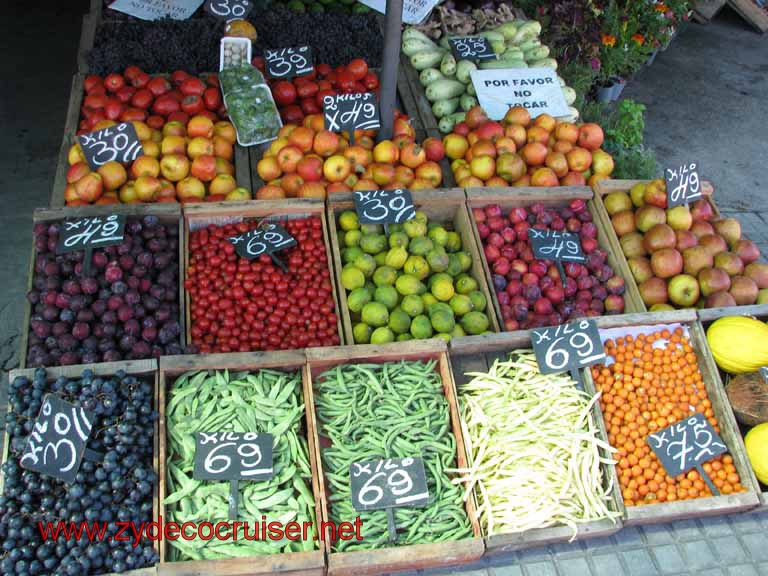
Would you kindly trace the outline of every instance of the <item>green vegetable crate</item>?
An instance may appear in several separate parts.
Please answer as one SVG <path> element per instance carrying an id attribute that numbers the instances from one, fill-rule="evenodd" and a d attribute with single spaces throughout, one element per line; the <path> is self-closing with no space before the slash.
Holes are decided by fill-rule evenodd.
<path id="1" fill-rule="evenodd" d="M 62 376 L 69 378 L 78 378 L 84 370 L 89 369 L 97 376 L 113 375 L 122 369 L 127 375 L 135 376 L 152 383 L 155 390 L 157 390 L 157 361 L 153 359 L 101 363 L 89 365 L 74 365 L 50 368 L 46 368 L 46 381 L 51 382 Z M 155 474 L 159 476 L 159 423 L 156 419 L 153 432 L 153 467 Z M 130 576 L 155 576 L 157 572 L 157 566 L 132 570 L 122 573 Z M 32 379 L 36 369 L 18 369 L 10 371 L 8 375 L 8 381 L 12 382 L 17 376 L 22 376 Z M 153 508 L 152 521 L 157 523 L 159 511 L 158 501 L 159 487 L 157 483 L 153 487 Z M 10 436 L 6 432 L 2 449 L 2 465 L 8 460 L 10 453 Z M 0 494 L 2 494 L 4 481 L 4 475 L 0 473 Z M 158 398 L 155 394 L 154 403 L 154 409 L 158 410 Z M 7 413 L 11 413 L 11 405 L 9 404 Z M 159 543 L 155 541 L 154 546 L 157 550 Z M 114 574 L 106 574 L 103 576 L 114 576 Z"/>
<path id="2" fill-rule="evenodd" d="M 442 225 L 447 231 L 455 231 L 461 239 L 461 251 L 466 252 L 471 259 L 471 265 L 466 271 L 477 283 L 477 291 L 481 292 L 487 304 L 484 310 L 489 320 L 488 330 L 498 332 L 500 328 L 496 316 L 490 308 L 491 294 L 483 268 L 483 257 L 473 233 L 470 215 L 466 207 L 464 191 L 460 189 L 442 189 L 411 191 L 415 209 L 424 213 L 430 224 L 434 223 Z M 343 233 L 339 229 L 339 215 L 345 211 L 354 210 L 354 202 L 351 194 L 333 194 L 327 203 L 327 214 L 328 230 L 333 252 L 333 260 L 339 297 L 341 305 L 341 313 L 346 343 L 355 343 L 351 313 L 347 300 L 347 294 L 342 281 L 342 271 L 344 259 L 342 252 Z"/>
<path id="3" fill-rule="evenodd" d="M 613 192 L 624 192 L 628 194 L 634 185 L 649 182 L 638 180 L 617 180 L 609 179 L 598 182 L 594 188 L 595 193 L 593 203 L 596 219 L 600 221 L 603 235 L 609 246 L 609 251 L 617 262 L 622 275 L 625 279 L 627 292 L 635 295 L 633 299 L 636 305 L 634 312 L 647 312 L 648 308 L 640 296 L 638 284 L 631 272 L 629 265 L 611 221 L 611 217 L 608 212 L 603 201 L 604 197 Z M 707 181 L 702 181 L 702 191 L 712 208 L 714 218 L 720 218 L 720 212 L 713 198 L 714 190 L 711 183 Z"/>
<path id="4" fill-rule="evenodd" d="M 489 523 L 485 514 L 481 520 L 487 555 L 558 543 L 563 543 L 608 536 L 621 530 L 624 512 L 615 467 L 601 462 L 595 484 L 601 486 L 588 499 L 582 496 L 570 503 L 565 513 L 553 517 L 562 518 L 579 508 L 578 503 L 598 499 L 598 492 L 602 492 L 600 511 L 588 513 L 586 505 L 580 508 L 580 520 L 569 526 L 562 522 L 532 528 L 521 525 L 514 531 L 505 531 L 501 526 L 489 534 Z M 468 398 L 470 383 L 476 373 L 485 374 L 492 370 L 495 362 L 507 362 L 514 351 L 531 350 L 532 346 L 530 330 L 459 338 L 450 343 L 450 360 L 453 377 L 456 384 L 464 438 L 470 467 L 481 467 L 479 462 L 473 462 L 474 457 L 483 452 L 476 432 L 469 427 L 468 402 L 474 404 L 485 401 L 482 395 Z M 549 429 L 560 443 L 569 430 L 562 410 L 566 401 L 578 410 L 585 410 L 588 403 L 587 397 L 575 398 L 575 391 L 567 381 L 563 382 L 565 398 L 549 395 L 555 387 L 549 376 L 540 376 L 535 369 L 540 389 L 531 400 L 531 409 L 524 412 L 520 409 L 519 394 L 534 388 L 534 382 L 521 381 L 522 391 L 513 390 L 508 398 L 509 404 L 500 406 L 498 410 L 509 414 L 494 427 L 511 435 L 503 439 L 489 440 L 493 443 L 501 442 L 508 456 L 514 454 L 515 458 L 510 465 L 515 467 L 518 457 L 537 463 L 537 450 L 553 450 L 552 445 L 542 449 L 540 440 L 525 442 L 527 435 L 545 429 L 539 419 L 542 414 L 533 407 L 545 404 L 552 407 L 554 414 L 548 418 Z M 532 465 L 524 464 L 525 470 L 520 482 L 514 480 L 514 469 L 499 469 L 500 477 L 506 470 L 507 486 L 501 488 L 501 498 L 509 498 L 510 508 L 505 512 L 493 514 L 496 519 L 508 513 L 517 521 L 525 511 L 534 516 L 533 506 L 548 506 L 551 512 L 563 505 L 563 497 L 550 500 L 535 493 L 540 483 L 531 478 Z M 599 407 L 596 403 L 589 409 L 591 434 L 599 441 L 607 444 L 607 435 Z M 475 484 L 472 493 L 478 512 L 482 512 L 484 497 L 491 488 Z M 610 456 L 603 448 L 595 448 L 587 457 L 612 460 Z M 507 425 L 512 422 L 531 422 L 530 426 L 519 432 Z M 516 493 L 526 480 L 534 494 Z M 508 378 L 515 380 L 521 377 L 522 371 L 514 371 Z M 501 397 L 509 384 L 499 380 Z M 590 397 L 594 395 L 594 389 L 588 385 L 586 390 Z M 568 372 L 556 375 L 560 379 L 568 377 Z M 582 473 L 579 481 L 583 480 L 583 466 L 578 466 Z M 546 515 L 544 521 L 548 524 L 551 516 Z M 489 460 L 497 457 L 488 453 Z M 479 433 L 484 434 L 490 427 Z M 554 457 L 559 462 L 563 459 Z"/>
<path id="5" fill-rule="evenodd" d="M 317 199 L 284 199 L 286 200 L 251 201 L 186 204 L 184 211 L 183 235 L 186 247 L 190 231 L 212 224 L 224 225 L 228 223 L 246 221 L 256 221 L 269 218 L 278 222 L 297 218 L 316 217 L 321 218 L 329 273 L 333 276 L 332 265 L 332 253 L 329 241 L 332 241 L 328 231 L 324 201 Z M 339 292 L 334 291 L 334 300 L 337 319 L 337 330 L 342 343 L 346 342 L 342 324 Z M 187 302 L 186 313 L 188 342 L 191 342 L 191 331 L 190 303 Z M 184 256 L 184 277 L 186 281 L 186 272 L 188 267 L 189 253 Z"/>
<path id="6" fill-rule="evenodd" d="M 768 322 L 768 305 L 761 305 L 734 307 L 726 307 L 707 309 L 701 309 L 697 311 L 698 317 L 703 327 L 704 333 L 708 329 L 712 322 L 720 318 L 731 316 L 747 316 L 752 317 L 763 322 Z M 754 475 L 754 472 L 750 465 L 749 470 L 754 482 L 760 489 L 760 510 L 768 510 L 768 486 L 761 484 Z M 728 386 L 733 376 L 721 369 L 712 372 L 720 379 L 720 385 L 725 389 L 727 397 Z M 731 402 L 727 402 L 727 406 L 731 408 L 737 421 L 738 429 L 743 435 L 751 428 L 738 422 L 738 416 Z"/>
<path id="7" fill-rule="evenodd" d="M 82 106 L 85 98 L 84 83 L 87 74 L 81 66 L 81 72 L 77 73 L 73 77 L 61 147 L 59 151 L 50 203 L 51 207 L 56 208 L 65 206 L 64 194 L 67 183 L 66 178 L 69 165 L 68 157 L 70 149 L 77 141 L 76 137 L 79 127 Z M 233 162 L 235 169 L 235 177 L 239 186 L 251 189 L 250 163 L 247 149 L 235 143 Z M 152 77 L 163 77 L 170 78 L 170 74 L 153 74 Z M 91 30 L 91 44 L 94 36 L 96 30 Z M 85 37 L 86 29 L 84 24 L 83 34 Z M 84 19 L 91 18 L 87 14 Z M 84 59 L 83 54 L 79 58 Z"/>
<path id="8" fill-rule="evenodd" d="M 463 486 L 451 482 L 455 477 L 450 469 L 466 467 L 467 463 L 453 381 L 445 343 L 441 340 L 406 342 L 388 346 L 363 346 L 307 349 L 313 425 L 320 436 L 316 448 L 324 520 L 355 522 L 355 516 L 361 519 L 363 541 L 331 541 L 331 535 L 324 540 L 329 576 L 346 576 L 384 573 L 460 564 L 475 561 L 482 556 L 484 548 L 473 500 L 462 501 Z M 350 497 L 350 467 L 351 463 L 388 457 L 423 457 L 430 499 L 426 507 L 398 508 L 394 511 L 394 528 L 397 532 L 397 544 L 392 544 L 385 510 L 358 512 L 353 509 Z"/>
<path id="9" fill-rule="evenodd" d="M 192 481 L 192 464 L 196 431 L 268 432 L 274 434 L 273 453 L 274 476 L 268 481 L 239 481 L 238 520 L 249 520 L 248 538 L 256 536 L 254 522 L 280 521 L 285 527 L 288 522 L 311 522 L 314 528 L 306 540 L 271 542 L 266 536 L 256 541 L 245 540 L 240 530 L 238 539 L 180 542 L 172 543 L 165 539 L 161 544 L 159 574 L 174 576 L 201 574 L 229 575 L 262 574 L 294 574 L 306 576 L 322 576 L 325 572 L 325 559 L 321 542 L 316 538 L 322 507 L 310 384 L 304 353 L 297 351 L 242 353 L 162 357 L 159 370 L 160 433 L 160 512 L 165 521 L 228 522 L 229 482 Z"/>
<path id="10" fill-rule="evenodd" d="M 607 261 L 616 274 L 624 278 L 626 286 L 624 296 L 626 313 L 645 311 L 639 292 L 623 256 L 617 253 L 611 241 L 615 236 L 612 229 L 606 229 L 606 225 L 600 217 L 600 207 L 591 189 L 585 186 L 570 186 L 547 188 L 538 187 L 484 188 L 467 188 L 467 201 L 473 233 L 482 256 L 482 264 L 487 283 L 491 289 L 493 302 L 498 324 L 503 327 L 504 321 L 496 294 L 493 289 L 492 272 L 482 250 L 483 244 L 479 234 L 473 210 L 493 204 L 501 206 L 503 214 L 507 215 L 511 208 L 520 207 L 527 208 L 534 204 L 540 203 L 546 206 L 566 206 L 573 200 L 584 200 L 598 230 L 597 237 L 599 248 L 608 252 Z"/>
<path id="11" fill-rule="evenodd" d="M 720 427 L 720 435 L 727 447 L 745 491 L 731 494 L 626 507 L 625 526 L 665 522 L 751 510 L 759 504 L 759 488 L 750 467 L 740 431 L 718 374 L 718 370 L 708 346 L 704 330 L 694 309 L 600 317 L 596 319 L 600 331 L 617 328 L 624 334 L 651 333 L 664 325 L 679 324 L 688 330 L 690 343 L 697 357 L 697 362 L 714 415 Z M 595 388 L 590 370 L 585 370 L 585 380 L 588 387 Z"/>
<path id="12" fill-rule="evenodd" d="M 61 208 L 40 208 L 35 210 L 33 214 L 33 224 L 59 222 L 67 218 L 88 217 L 105 217 L 116 214 L 139 218 L 150 215 L 157 216 L 162 224 L 179 226 L 179 267 L 183 263 L 186 250 L 182 230 L 181 208 L 179 204 L 171 204 L 130 204 L 81 206 Z M 33 307 L 25 297 L 23 305 L 25 309 L 20 342 L 19 363 L 20 368 L 26 368 L 27 351 L 30 323 Z M 182 346 L 186 343 L 184 308 L 184 302 L 185 292 L 180 284 L 179 289 L 179 297 L 181 333 L 179 339 Z M 33 284 L 36 255 L 35 245 L 33 239 L 29 266 L 27 290 L 31 290 Z M 183 270 L 179 269 L 179 278 L 182 278 Z"/>

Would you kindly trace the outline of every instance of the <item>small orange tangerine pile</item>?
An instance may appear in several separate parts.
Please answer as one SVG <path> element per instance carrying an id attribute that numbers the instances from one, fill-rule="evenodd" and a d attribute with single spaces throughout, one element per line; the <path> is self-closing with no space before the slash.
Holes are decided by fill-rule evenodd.
<path id="1" fill-rule="evenodd" d="M 597 390 L 602 392 L 600 403 L 604 415 L 610 444 L 618 450 L 615 455 L 625 506 L 631 506 L 691 499 L 713 495 L 697 470 L 691 470 L 674 478 L 667 475 L 661 463 L 646 441 L 646 436 L 683 419 L 695 411 L 703 414 L 718 433 L 720 429 L 699 370 L 696 355 L 681 327 L 671 332 L 666 329 L 635 337 L 629 335 L 605 341 L 605 353 L 615 361 L 611 366 L 596 365 L 591 368 Z M 732 457 L 727 453 L 709 461 L 702 466 L 722 495 L 744 491 Z M 666 341 L 666 345 L 653 344 L 659 340 Z"/>

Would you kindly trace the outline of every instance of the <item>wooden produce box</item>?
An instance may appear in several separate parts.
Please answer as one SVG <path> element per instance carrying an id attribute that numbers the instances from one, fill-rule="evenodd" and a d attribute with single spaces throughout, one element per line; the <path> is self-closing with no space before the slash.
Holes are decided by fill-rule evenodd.
<path id="1" fill-rule="evenodd" d="M 720 318 L 731 316 L 747 316 L 755 318 L 763 322 L 768 322 L 768 305 L 756 305 L 752 306 L 732 307 L 705 309 L 700 309 L 697 313 L 705 334 L 711 323 Z M 768 510 L 768 487 L 758 481 L 750 465 L 749 470 L 754 482 L 760 489 L 760 510 Z M 733 376 L 718 367 L 714 372 L 720 380 L 720 385 L 727 389 L 728 384 Z M 749 426 L 744 426 L 737 422 L 738 430 L 744 435 L 749 430 Z M 730 401 L 727 405 L 732 408 Z"/>
<path id="2" fill-rule="evenodd" d="M 179 267 L 183 262 L 186 251 L 182 225 L 180 204 L 160 204 L 129 204 L 80 206 L 60 208 L 44 208 L 36 209 L 33 214 L 33 225 L 37 223 L 62 221 L 67 218 L 90 217 L 106 217 L 116 214 L 139 218 L 149 215 L 157 216 L 162 223 L 179 226 Z M 25 297 L 24 302 L 25 308 L 19 355 L 19 368 L 25 368 L 26 366 L 30 321 L 33 309 L 32 305 Z M 183 271 L 180 267 L 179 274 L 179 322 L 182 330 L 179 339 L 182 348 L 187 343 L 185 339 L 185 318 L 184 314 L 185 306 L 184 300 L 185 294 L 181 281 Z M 31 290 L 33 286 L 36 251 L 33 239 L 28 274 L 27 291 Z"/>
<path id="3" fill-rule="evenodd" d="M 604 205 L 603 198 L 612 192 L 620 191 L 629 193 L 630 189 L 636 184 L 649 182 L 638 180 L 605 180 L 597 183 L 594 189 L 595 193 L 594 202 L 597 214 L 602 223 L 602 228 L 606 233 L 606 238 L 609 242 L 610 250 L 621 266 L 627 285 L 627 290 L 631 290 L 636 293 L 639 299 L 637 303 L 639 308 L 635 311 L 644 312 L 649 310 L 640 297 L 638 285 L 630 271 L 627 259 L 623 252 L 617 235 L 611 223 L 611 218 Z M 707 181 L 702 181 L 702 190 L 704 197 L 712 207 L 714 220 L 722 218 L 722 216 L 713 196 L 714 190 L 711 183 Z M 743 306 L 730 307 L 734 314 L 740 314 Z M 760 261 L 764 260 L 766 255 L 761 255 Z"/>
<path id="4" fill-rule="evenodd" d="M 334 277 L 331 243 L 332 239 L 329 235 L 324 201 L 316 199 L 288 199 L 286 200 L 226 202 L 186 204 L 184 208 L 183 229 L 184 245 L 187 246 L 190 231 L 211 224 L 222 224 L 268 218 L 284 220 L 315 216 L 321 219 L 329 273 L 332 286 L 337 320 L 337 332 L 342 343 L 347 343 L 343 328 L 340 301 L 346 302 L 345 298 L 341 298 Z M 186 300 L 186 321 L 187 341 L 191 344 L 191 301 Z M 186 250 L 183 259 L 183 280 L 186 281 L 190 254 Z"/>
<path id="5" fill-rule="evenodd" d="M 421 143 L 429 135 L 423 124 L 420 116 L 415 112 L 412 93 L 403 73 L 402 65 L 398 69 L 397 87 L 395 107 L 409 116 L 410 122 L 415 131 L 415 138 L 417 143 Z M 263 158 L 264 154 L 269 148 L 273 141 L 247 147 L 247 151 L 250 158 L 250 177 L 254 195 L 256 190 L 267 183 L 259 176 L 257 170 L 258 162 Z M 453 186 L 453 176 L 449 165 L 444 161 L 440 162 L 443 173 L 443 186 Z M 374 68 L 370 70 L 378 75 L 381 73 L 381 68 Z"/>
<path id="6" fill-rule="evenodd" d="M 318 524 L 322 516 L 322 494 L 319 479 L 319 464 L 316 447 L 317 439 L 311 408 L 311 386 L 304 353 L 299 351 L 281 351 L 265 353 L 259 352 L 186 356 L 169 356 L 161 358 L 159 370 L 159 441 L 160 467 L 159 508 L 161 516 L 166 517 L 164 500 L 168 496 L 167 489 L 168 430 L 166 420 L 166 410 L 169 389 L 180 376 L 188 372 L 226 370 L 230 372 L 253 371 L 264 369 L 301 372 L 305 411 L 305 433 L 308 441 L 310 465 L 312 472 L 312 490 L 315 501 L 315 517 Z M 318 543 L 316 551 L 297 552 L 214 560 L 186 561 L 169 561 L 168 556 L 169 544 L 165 540 L 160 547 L 160 563 L 157 574 L 167 576 L 189 576 L 205 574 L 216 574 L 238 576 L 265 574 L 286 574 L 306 576 L 323 576 L 325 572 L 325 559 L 322 545 Z"/>
<path id="7" fill-rule="evenodd" d="M 704 330 L 697 318 L 695 310 L 678 310 L 666 312 L 646 313 L 601 317 L 597 319 L 599 329 L 618 328 L 649 327 L 651 331 L 655 325 L 680 324 L 688 328 L 690 341 L 697 358 L 697 362 L 713 412 L 720 427 L 720 435 L 727 446 L 745 491 L 738 493 L 685 500 L 626 507 L 625 526 L 647 524 L 731 513 L 753 509 L 759 504 L 758 489 L 747 458 L 741 434 L 717 372 L 717 368 L 708 347 Z M 585 375 L 590 386 L 596 386 L 588 369 Z"/>
<path id="8" fill-rule="evenodd" d="M 570 186 L 547 188 L 536 187 L 484 188 L 467 188 L 467 200 L 472 228 L 482 260 L 483 270 L 491 293 L 498 324 L 503 328 L 504 322 L 500 305 L 493 287 L 492 272 L 483 252 L 483 245 L 472 210 L 492 204 L 499 204 L 505 213 L 513 207 L 527 207 L 539 202 L 547 206 L 567 206 L 570 201 L 576 199 L 585 199 L 589 211 L 598 230 L 597 238 L 599 247 L 608 253 L 607 262 L 617 275 L 625 279 L 625 313 L 645 311 L 637 286 L 622 255 L 617 254 L 611 242 L 615 235 L 612 229 L 606 229 L 600 214 L 600 208 L 591 189 L 585 186 Z"/>
<path id="9" fill-rule="evenodd" d="M 51 207 L 56 208 L 65 206 L 64 193 L 66 185 L 66 177 L 69 166 L 68 155 L 71 146 L 77 142 L 76 135 L 79 129 L 82 105 L 85 98 L 84 81 L 88 74 L 82 71 L 74 75 L 70 95 L 62 143 L 60 148 L 51 196 Z M 235 175 L 238 185 L 250 190 L 251 186 L 250 173 L 250 163 L 247 150 L 235 142 L 234 149 L 234 156 L 232 161 L 235 168 Z M 170 74 L 153 74 L 152 77 L 159 76 L 170 77 Z M 86 29 L 84 23 L 83 34 L 85 35 Z M 91 45 L 93 42 L 93 35 L 91 35 Z M 91 17 L 86 14 L 85 19 Z"/>
<path id="10" fill-rule="evenodd" d="M 451 341 L 449 345 L 453 379 L 456 384 L 458 401 L 461 406 L 461 386 L 473 379 L 466 374 L 473 372 L 487 372 L 497 359 L 506 360 L 512 351 L 532 348 L 531 331 L 516 331 L 496 334 L 463 337 Z M 562 525 L 530 530 L 518 533 L 508 533 L 489 535 L 484 533 L 487 554 L 504 553 L 551 544 L 572 542 L 611 535 L 619 531 L 623 526 L 621 518 L 616 518 L 580 523 L 576 533 L 570 527 Z M 625 511 L 618 484 L 618 477 L 614 466 L 601 465 L 605 486 L 613 486 L 610 508 L 623 516 Z M 599 431 L 599 438 L 607 444 L 607 433 L 600 408 L 595 402 L 591 412 Z M 592 382 L 585 377 L 588 370 L 581 369 L 585 384 L 585 390 L 591 395 L 596 394 Z M 473 490 L 473 496 L 477 499 L 477 486 Z M 605 453 L 601 456 L 609 459 L 612 455 Z M 468 452 L 470 462 L 473 456 Z"/>
<path id="11" fill-rule="evenodd" d="M 367 550 L 343 552 L 334 552 L 330 540 L 324 540 L 327 558 L 328 576 L 355 576 L 379 574 L 462 564 L 477 560 L 483 555 L 484 547 L 473 499 L 469 499 L 465 504 L 468 517 L 472 523 L 473 538 L 458 541 L 398 546 Z M 342 364 L 376 364 L 401 361 L 434 360 L 438 362 L 435 368 L 439 372 L 450 413 L 450 429 L 456 440 L 456 460 L 458 467 L 467 467 L 467 460 L 461 428 L 454 384 L 451 373 L 446 344 L 441 340 L 423 340 L 386 346 L 365 345 L 352 347 L 312 348 L 306 350 L 310 383 L 309 387 L 312 424 L 313 428 L 320 434 L 315 401 L 316 388 L 313 383 L 325 371 Z M 329 504 L 332 489 L 325 476 L 321 456 L 323 449 L 329 445 L 327 440 L 320 439 L 315 446 L 317 452 L 315 459 L 318 464 L 320 488 L 322 493 L 323 521 L 330 521 Z"/>
<path id="12" fill-rule="evenodd" d="M 94 46 L 96 28 L 100 19 L 100 12 L 96 15 L 93 11 L 84 15 L 77 55 L 78 72 L 87 74 L 88 70 L 87 57 L 89 52 Z M 92 0 L 93 5 L 99 0 Z"/>
<path id="13" fill-rule="evenodd" d="M 446 189 L 441 190 L 411 191 L 415 209 L 424 212 L 430 221 L 435 221 L 450 226 L 446 229 L 457 231 L 462 239 L 462 250 L 469 252 L 472 258 L 471 276 L 478 282 L 478 288 L 485 295 L 487 302 L 486 313 L 490 322 L 489 329 L 495 332 L 500 331 L 500 326 L 495 314 L 490 310 L 492 294 L 483 269 L 484 258 L 474 235 L 470 215 L 466 208 L 463 189 Z M 336 223 L 337 214 L 345 210 L 354 210 L 354 202 L 351 194 L 333 194 L 328 201 L 327 214 L 327 224 L 332 247 L 337 288 L 341 304 L 342 318 L 346 342 L 350 344 L 354 343 L 350 310 L 347 304 L 346 292 L 341 281 L 342 262 L 341 255 L 341 246 Z"/>
<path id="14" fill-rule="evenodd" d="M 83 365 L 75 365 L 46 368 L 46 380 L 50 382 L 61 376 L 68 378 L 79 378 L 84 370 L 89 369 L 97 376 L 114 375 L 117 371 L 122 370 L 127 374 L 136 376 L 153 383 L 153 389 L 157 392 L 157 361 L 153 359 L 146 359 Z M 153 469 L 157 477 L 160 478 L 159 457 L 159 421 L 155 420 L 153 431 Z M 36 368 L 16 369 L 9 372 L 8 377 L 9 383 L 19 376 L 23 376 L 32 380 Z M 155 576 L 157 572 L 157 566 L 153 566 L 122 572 L 129 576 Z M 153 505 L 152 522 L 159 522 L 159 486 L 156 482 L 153 487 Z M 10 452 L 10 435 L 6 432 L 4 436 L 2 456 L 2 465 L 8 459 Z M 0 495 L 3 491 L 4 476 L 0 471 Z M 153 405 L 153 410 L 158 410 L 158 397 L 155 393 Z M 153 547 L 159 552 L 159 542 L 154 540 Z M 8 403 L 8 415 L 12 410 L 12 406 Z M 94 425 L 93 433 L 97 430 L 98 426 Z M 114 576 L 113 572 L 103 576 Z M 57 519 L 51 518 L 52 522 Z"/>

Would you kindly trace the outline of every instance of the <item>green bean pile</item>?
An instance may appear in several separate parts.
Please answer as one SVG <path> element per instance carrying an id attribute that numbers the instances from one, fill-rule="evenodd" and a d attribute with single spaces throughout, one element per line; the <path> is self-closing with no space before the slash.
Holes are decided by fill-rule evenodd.
<path id="1" fill-rule="evenodd" d="M 258 482 L 244 481 L 239 482 L 238 521 L 248 521 L 248 536 L 254 538 L 257 523 L 266 515 L 266 522 L 312 522 L 312 529 L 305 540 L 245 540 L 243 527 L 238 528 L 237 539 L 182 540 L 171 541 L 170 561 L 227 558 L 312 550 L 318 545 L 312 540 L 316 533 L 315 504 L 311 488 L 311 471 L 306 440 L 302 432 L 304 412 L 300 373 L 262 370 L 254 373 L 244 372 L 230 374 L 226 371 L 207 371 L 187 373 L 177 379 L 170 390 L 166 419 L 168 436 L 167 485 L 169 494 L 165 500 L 167 520 L 177 522 L 211 522 L 228 521 L 229 482 L 197 481 L 192 478 L 196 432 L 247 432 L 270 433 L 274 436 L 273 455 L 274 476 L 271 480 Z"/>
<path id="2" fill-rule="evenodd" d="M 331 441 L 332 446 L 321 451 L 329 497 L 330 519 L 335 522 L 352 521 L 359 515 L 362 522 L 362 540 L 337 541 L 334 545 L 333 551 L 370 549 L 388 546 L 452 541 L 472 537 L 472 529 L 462 499 L 463 487 L 453 485 L 445 469 L 456 468 L 456 443 L 450 428 L 449 408 L 435 362 L 402 362 L 396 363 L 353 365 L 340 365 L 322 374 L 317 382 L 315 403 L 320 424 L 320 434 Z M 386 510 L 356 512 L 351 505 L 350 466 L 352 462 L 393 457 L 419 457 L 423 457 L 431 502 L 426 508 L 395 508 L 395 522 L 398 532 L 397 543 L 389 543 Z"/>

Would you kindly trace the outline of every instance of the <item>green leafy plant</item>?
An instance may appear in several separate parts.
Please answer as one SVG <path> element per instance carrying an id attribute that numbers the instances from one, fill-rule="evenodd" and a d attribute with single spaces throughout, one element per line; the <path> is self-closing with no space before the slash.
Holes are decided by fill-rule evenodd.
<path id="1" fill-rule="evenodd" d="M 644 114 L 646 107 L 642 104 L 630 99 L 626 99 L 619 102 L 616 108 L 613 120 L 606 133 L 607 138 L 626 148 L 631 148 L 643 145 L 644 119 Z"/>
<path id="2" fill-rule="evenodd" d="M 611 177 L 617 179 L 632 179 L 647 180 L 656 178 L 659 173 L 655 152 L 651 149 L 643 146 L 638 146 L 627 149 L 620 145 L 614 144 L 610 146 L 604 146 L 606 150 L 613 156 L 615 167 Z"/>
<path id="3" fill-rule="evenodd" d="M 596 77 L 595 71 L 590 66 L 574 60 L 566 63 L 559 68 L 558 73 L 565 80 L 568 85 L 575 90 L 577 97 L 573 107 L 580 110 L 585 106 L 587 96 L 593 84 Z"/>

